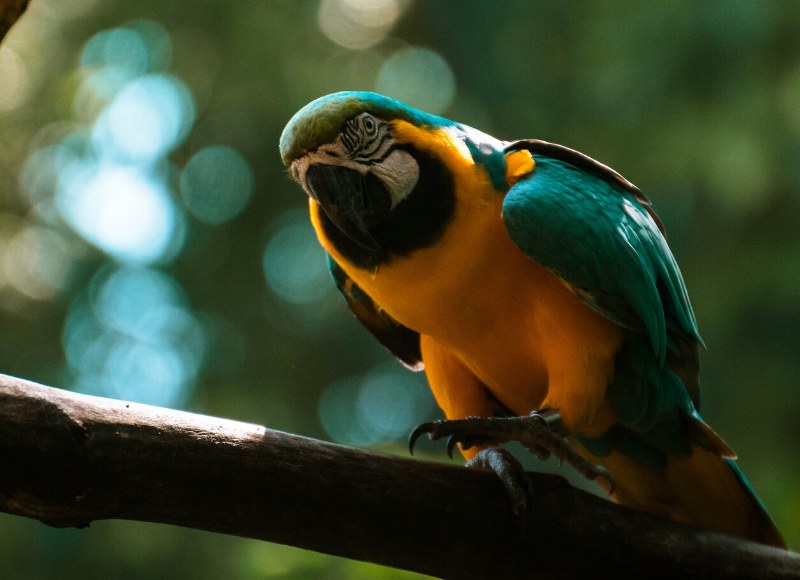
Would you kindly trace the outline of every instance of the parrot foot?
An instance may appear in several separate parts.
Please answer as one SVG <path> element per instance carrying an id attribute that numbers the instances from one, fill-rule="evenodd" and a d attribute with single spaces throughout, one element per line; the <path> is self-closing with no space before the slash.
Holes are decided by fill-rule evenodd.
<path id="1" fill-rule="evenodd" d="M 518 516 L 527 510 L 528 496 L 531 492 L 527 485 L 527 477 L 523 467 L 520 463 L 511 453 L 504 449 L 492 446 L 482 450 L 466 463 L 467 468 L 490 469 L 497 475 L 505 489 L 510 502 L 513 515 Z"/>
<path id="2" fill-rule="evenodd" d="M 544 460 L 554 455 L 562 462 L 566 462 L 588 479 L 604 478 L 608 483 L 610 489 L 609 494 L 613 494 L 616 484 L 611 472 L 606 468 L 592 463 L 579 455 L 572 445 L 566 438 L 567 434 L 559 413 L 551 409 L 545 409 L 526 416 L 506 417 L 469 417 L 457 420 L 440 420 L 419 425 L 412 433 L 409 439 L 409 447 L 412 454 L 415 442 L 424 433 L 432 440 L 448 437 L 447 451 L 451 458 L 456 443 L 460 444 L 462 449 L 466 450 L 474 446 L 497 446 L 506 442 L 515 441 L 520 443 L 539 458 Z"/>

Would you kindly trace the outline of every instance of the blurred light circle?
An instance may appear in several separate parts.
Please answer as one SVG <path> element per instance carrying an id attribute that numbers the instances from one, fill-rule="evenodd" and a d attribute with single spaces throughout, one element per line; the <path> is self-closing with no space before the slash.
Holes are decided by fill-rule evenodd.
<path id="1" fill-rule="evenodd" d="M 65 285 L 72 268 L 72 262 L 66 245 L 62 237 L 50 230 L 42 227 L 29 226 L 23 228 L 7 242 L 0 237 L 1 248 L 0 253 L 0 269 L 10 284 L 19 292 L 34 300 L 44 300 L 52 298 Z"/>
<path id="2" fill-rule="evenodd" d="M 414 427 L 422 422 L 430 414 L 432 398 L 425 384 L 415 375 L 401 368 L 394 363 L 380 365 L 366 376 L 362 383 L 356 401 L 355 410 L 360 423 L 379 440 L 387 442 L 406 437 Z"/>
<path id="3" fill-rule="evenodd" d="M 91 112 L 97 108 L 95 101 L 111 99 L 117 92 L 129 82 L 149 72 L 162 70 L 167 67 L 171 59 L 172 44 L 169 35 L 162 25 L 152 21 L 140 20 L 131 23 L 127 26 L 101 32 L 92 37 L 85 45 L 81 58 L 81 66 L 86 78 L 78 90 L 73 107 L 79 117 L 89 119 Z"/>
<path id="4" fill-rule="evenodd" d="M 183 402 L 188 394 L 188 382 L 195 377 L 190 363 L 181 354 L 180 350 L 171 345 L 153 345 L 126 339 L 119 339 L 114 342 L 105 361 L 104 376 L 108 396 L 159 406 L 172 406 Z"/>
<path id="5" fill-rule="evenodd" d="M 359 376 L 332 382 L 323 391 L 319 401 L 318 414 L 321 424 L 333 441 L 348 445 L 369 445 L 377 443 L 380 438 L 378 434 L 358 421 L 354 413 L 358 396 L 361 386 Z"/>
<path id="6" fill-rule="evenodd" d="M 266 246 L 262 262 L 265 278 L 271 290 L 285 301 L 297 304 L 309 304 L 324 299 L 332 286 L 324 252 L 320 247 L 306 213 L 300 210 L 292 210 L 280 218 L 278 227 Z"/>
<path id="7" fill-rule="evenodd" d="M 318 18 L 319 25 L 323 33 L 334 42 L 344 47 L 354 49 L 364 49 L 374 45 L 381 41 L 388 35 L 401 13 L 401 8 L 398 0 L 322 0 L 319 7 Z"/>
<path id="8" fill-rule="evenodd" d="M 84 294 L 79 296 L 72 304 L 62 330 L 62 343 L 68 364 L 73 371 L 79 375 L 97 373 L 103 366 L 110 344 L 111 336 L 96 318 L 89 303 Z"/>
<path id="9" fill-rule="evenodd" d="M 318 414 L 322 424 L 328 434 L 334 441 L 351 445 L 373 445 L 405 439 L 413 428 L 430 417 L 434 406 L 433 397 L 421 376 L 404 370 L 393 362 L 380 364 L 364 375 L 351 377 L 334 382 L 326 387 L 320 399 Z"/>
<path id="10" fill-rule="evenodd" d="M 136 338 L 152 342 L 162 335 L 163 329 L 158 326 L 154 328 L 152 324 L 146 324 L 148 313 L 162 311 L 166 308 L 178 308 L 184 301 L 181 289 L 173 278 L 162 272 L 146 268 L 129 266 L 117 269 L 107 277 L 99 288 L 93 303 L 99 319 L 109 328 Z"/>
<path id="11" fill-rule="evenodd" d="M 88 167 L 76 168 L 74 178 L 62 183 L 58 193 L 58 205 L 61 212 L 73 228 L 88 241 L 109 254 L 124 262 L 151 263 L 164 258 L 174 247 L 177 217 L 175 208 L 162 182 L 128 167 L 112 166 L 95 168 Z"/>
<path id="12" fill-rule="evenodd" d="M 59 164 L 61 153 L 59 146 L 50 146 L 38 150 L 28 157 L 20 173 L 19 181 L 22 189 L 26 191 L 31 202 L 37 202 L 51 197 L 55 191 L 59 176 Z"/>
<path id="13" fill-rule="evenodd" d="M 123 27 L 99 32 L 87 41 L 82 53 L 80 63 L 83 68 L 93 69 L 106 67 L 120 70 L 131 76 L 138 76 L 147 72 L 149 67 L 149 59 L 147 42 L 139 32 Z"/>
<path id="14" fill-rule="evenodd" d="M 171 63 L 172 59 L 172 41 L 169 33 L 161 23 L 150 20 L 141 19 L 126 23 L 125 28 L 133 30 L 145 41 L 147 48 L 147 71 L 158 71 L 167 69 Z"/>
<path id="15" fill-rule="evenodd" d="M 187 209 L 200 221 L 210 224 L 219 224 L 229 221 L 241 212 L 250 200 L 253 189 L 253 175 L 250 166 L 241 154 L 229 147 L 216 146 L 199 150 L 187 163 L 180 176 L 180 190 Z"/>
<path id="16" fill-rule="evenodd" d="M 720 131 L 721 136 L 713 157 L 704 164 L 705 176 L 709 184 L 709 197 L 717 202 L 718 206 L 731 215 L 748 215 L 761 210 L 771 198 L 772 192 L 769 187 L 770 175 L 774 173 L 772 162 L 774 158 L 770 153 L 768 144 L 761 143 L 746 129 L 731 127 Z"/>
<path id="17" fill-rule="evenodd" d="M 62 339 L 70 368 L 76 377 L 75 386 L 82 392 L 131 400 L 144 403 L 168 406 L 183 403 L 190 393 L 206 354 L 206 335 L 200 323 L 184 306 L 185 299 L 181 288 L 173 278 L 163 272 L 145 268 L 125 266 L 117 269 L 103 268 L 92 280 L 88 290 L 72 304 L 63 332 Z"/>
<path id="18" fill-rule="evenodd" d="M 98 118 L 93 130 L 93 140 L 98 153 L 101 157 L 120 158 L 127 161 L 147 162 L 167 154 L 184 140 L 194 122 L 195 111 L 191 93 L 184 83 L 171 75 L 157 74 L 138 78 L 125 85 Z"/>
<path id="19" fill-rule="evenodd" d="M 0 85 L 0 112 L 8 112 L 20 106 L 28 96 L 30 89 L 30 77 L 24 61 L 13 49 L 7 47 L 0 51 L 0 77 L 2 81 Z"/>
<path id="20" fill-rule="evenodd" d="M 420 48 L 405 48 L 394 53 L 386 60 L 379 71 L 376 83 L 378 92 L 382 93 L 414 106 L 435 114 L 443 112 L 453 101 L 456 87 L 454 75 L 450 66 L 440 55 L 428 49 Z"/>
<path id="21" fill-rule="evenodd" d="M 32 300 L 49 300 L 64 287 L 71 270 L 72 264 L 66 244 L 61 236 L 48 228 L 29 225 L 28 221 L 10 213 L 0 213 L 0 289 L 9 286 L 13 288 L 20 294 Z"/>

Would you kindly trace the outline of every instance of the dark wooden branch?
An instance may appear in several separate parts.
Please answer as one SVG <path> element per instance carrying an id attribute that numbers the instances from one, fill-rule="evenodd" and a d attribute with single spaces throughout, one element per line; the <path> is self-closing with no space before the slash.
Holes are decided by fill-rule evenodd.
<path id="1" fill-rule="evenodd" d="M 0 42 L 3 39 L 11 27 L 19 18 L 28 6 L 29 0 L 0 0 Z"/>
<path id="2" fill-rule="evenodd" d="M 85 526 L 94 520 L 114 518 L 171 524 L 271 541 L 449 578 L 574 578 L 578 577 L 717 578 L 800 578 L 800 558 L 795 554 L 675 524 L 618 506 L 570 487 L 560 477 L 531 474 L 530 481 L 535 492 L 527 519 L 513 519 L 504 492 L 492 473 L 397 457 L 335 445 L 238 422 L 68 392 L 0 375 L 0 510 L 41 521 L 52 526 Z"/>

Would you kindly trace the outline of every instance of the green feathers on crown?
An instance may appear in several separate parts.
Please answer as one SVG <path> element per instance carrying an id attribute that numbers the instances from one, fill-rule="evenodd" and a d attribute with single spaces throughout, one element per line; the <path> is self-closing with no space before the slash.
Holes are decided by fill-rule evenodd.
<path id="1" fill-rule="evenodd" d="M 309 103 L 295 114 L 284 129 L 280 139 L 280 151 L 283 162 L 288 166 L 296 158 L 325 144 L 334 140 L 347 120 L 363 112 L 368 112 L 386 120 L 401 119 L 419 126 L 425 125 L 434 127 L 457 126 L 458 124 L 445 118 L 429 114 L 406 105 L 388 97 L 371 92 L 346 91 L 323 96 Z"/>

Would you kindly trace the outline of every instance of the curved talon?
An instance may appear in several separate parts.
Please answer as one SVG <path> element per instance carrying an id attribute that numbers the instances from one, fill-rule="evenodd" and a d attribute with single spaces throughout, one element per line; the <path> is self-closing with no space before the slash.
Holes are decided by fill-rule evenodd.
<path id="1" fill-rule="evenodd" d="M 608 493 L 610 497 L 615 492 L 617 485 L 614 477 L 610 470 L 602 466 L 596 465 L 595 468 L 598 473 L 593 479 L 596 479 L 600 477 L 604 478 L 608 482 L 609 486 L 609 490 Z"/>
<path id="2" fill-rule="evenodd" d="M 429 422 L 418 425 L 412 432 L 409 437 L 409 449 L 410 455 L 413 455 L 414 446 L 419 437 L 425 433 L 429 433 L 434 428 L 435 424 L 434 422 Z"/>
<path id="3" fill-rule="evenodd" d="M 453 451 L 457 442 L 455 435 L 451 435 L 448 439 L 447 444 L 447 453 L 450 459 L 453 459 Z"/>

